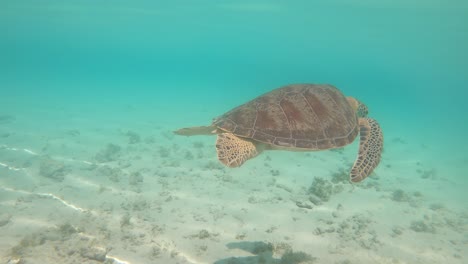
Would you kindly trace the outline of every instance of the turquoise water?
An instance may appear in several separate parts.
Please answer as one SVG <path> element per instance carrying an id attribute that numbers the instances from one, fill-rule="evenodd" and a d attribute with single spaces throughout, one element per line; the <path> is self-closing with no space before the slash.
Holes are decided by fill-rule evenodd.
<path id="1" fill-rule="evenodd" d="M 294 250 L 317 256 L 317 263 L 389 263 L 390 259 L 404 263 L 463 263 L 468 256 L 459 249 L 467 245 L 466 197 L 468 161 L 466 133 L 468 126 L 466 99 L 468 95 L 468 4 L 461 0 L 395 1 L 210 1 L 0 1 L 0 155 L 0 203 L 0 213 L 7 223 L 0 226 L 8 236 L 0 246 L 0 254 L 11 259 L 11 249 L 30 233 L 43 232 L 41 228 L 64 224 L 56 218 L 69 217 L 65 211 L 57 216 L 51 213 L 63 204 L 50 202 L 37 212 L 28 205 L 19 208 L 30 214 L 19 213 L 18 200 L 34 193 L 50 193 L 100 214 L 103 210 L 101 193 L 86 194 L 87 187 L 108 186 L 113 192 L 128 191 L 130 200 L 138 193 L 151 205 L 147 211 L 154 211 L 161 192 L 165 190 L 154 176 L 159 172 L 190 177 L 210 160 L 217 164 L 213 138 L 173 138 L 171 131 L 181 127 L 209 124 L 212 118 L 263 93 L 289 83 L 330 83 L 340 88 L 345 94 L 357 97 L 369 106 L 371 116 L 380 122 L 386 139 L 382 165 L 378 168 L 375 193 L 354 191 L 350 196 L 376 199 L 400 188 L 408 193 L 419 192 L 425 199 L 416 206 L 407 208 L 433 219 L 432 213 L 446 219 L 452 217 L 453 229 L 443 220 L 431 221 L 438 232 L 416 232 L 416 241 L 441 240 L 445 244 L 430 254 L 417 247 L 407 251 L 382 246 L 367 257 L 365 252 L 350 257 L 350 262 L 343 262 L 343 254 L 319 254 L 314 250 L 307 251 L 299 245 L 315 246 L 311 240 L 289 241 Z M 229 222 L 207 222 L 206 229 L 221 235 L 198 243 L 182 238 L 194 234 L 195 230 L 181 228 L 179 233 L 166 232 L 165 244 L 156 237 L 151 244 L 147 238 L 115 238 L 122 228 L 110 229 L 110 237 L 101 236 L 97 241 L 107 247 L 116 247 L 109 252 L 134 263 L 232 263 L 225 260 L 239 255 L 238 263 L 257 263 L 234 250 L 229 251 L 226 241 L 275 243 L 291 235 L 290 230 L 275 231 L 275 239 L 253 234 L 243 240 L 223 235 L 223 230 L 233 228 Z M 290 171 L 301 165 L 304 181 L 293 182 L 293 176 L 280 179 L 294 190 L 267 213 L 250 218 L 252 230 L 269 228 L 257 217 L 277 218 L 276 226 L 294 226 L 294 220 L 281 218 L 282 208 L 294 207 L 293 197 L 301 193 L 300 185 L 309 186 L 313 178 L 306 166 L 323 166 L 301 154 L 269 154 L 274 161 L 271 170 Z M 199 222 L 192 217 L 176 222 L 176 217 L 165 211 L 158 216 L 142 216 L 144 211 L 127 211 L 123 206 L 120 211 L 107 212 L 106 216 L 116 220 L 129 213 L 135 229 L 150 222 L 163 226 L 174 222 L 186 227 Z M 148 185 L 128 187 L 124 183 L 101 180 L 103 173 L 95 168 L 81 168 L 83 161 L 127 170 L 129 176 L 136 172 L 143 174 Z M 214 206 L 237 208 L 223 214 L 240 215 L 243 200 L 232 201 L 208 195 L 195 206 L 187 202 L 179 206 L 187 211 Z M 265 171 L 263 158 L 234 173 L 224 168 L 199 173 L 208 180 L 220 171 L 227 177 L 261 177 L 256 174 Z M 40 177 L 44 156 L 66 164 L 65 182 Z M 201 181 L 174 182 L 172 196 L 182 200 L 200 195 L 189 190 Z M 124 153 L 119 159 L 102 162 L 92 159 L 109 143 L 119 145 Z M 57 263 L 59 258 L 45 248 L 39 257 L 33 250 L 19 252 L 23 258 L 42 257 L 49 263 Z M 195 141 L 204 145 L 200 158 L 188 162 L 184 151 L 192 149 Z M 356 208 L 385 215 L 386 207 L 377 209 L 363 200 Z M 156 247 L 162 244 L 159 258 L 131 247 Z M 342 166 L 340 159 L 324 154 L 329 166 L 319 171 Z M 143 139 L 136 144 L 128 144 L 129 131 L 137 133 Z M 356 144 L 346 154 L 345 162 L 353 162 Z M 442 203 L 444 210 L 424 211 L 433 203 Z M 374 224 L 376 232 L 392 225 L 391 221 L 382 225 Z M 247 190 L 244 185 L 228 187 L 240 193 Z M 401 242 L 380 238 L 381 244 L 390 245 Z M 324 223 L 310 221 L 310 232 Z M 173 151 L 168 162 L 162 153 L 164 149 Z M 74 215 L 78 227 L 88 220 Z M 215 182 L 212 189 L 200 193 L 213 194 L 219 188 Z M 116 199 L 116 207 L 125 202 L 109 194 L 106 199 Z M 388 198 L 380 203 L 393 206 L 394 200 Z M 178 261 L 167 248 L 180 252 Z M 270 263 L 279 263 L 280 257 L 271 257 Z M 258 210 L 268 205 L 254 202 Z M 43 223 L 34 228 L 34 218 Z M 125 240 L 132 245 L 116 243 Z M 74 188 L 72 196 L 66 188 Z M 408 234 L 402 241 L 412 240 Z M 314 217 L 313 209 L 306 214 Z M 24 233 L 23 225 L 31 228 Z"/>

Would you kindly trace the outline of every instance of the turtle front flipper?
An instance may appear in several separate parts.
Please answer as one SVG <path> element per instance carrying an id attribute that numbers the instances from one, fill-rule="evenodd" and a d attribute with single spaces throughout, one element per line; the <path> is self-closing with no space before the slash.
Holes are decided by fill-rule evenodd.
<path id="1" fill-rule="evenodd" d="M 238 167 L 242 165 L 245 161 L 258 155 L 259 153 L 255 144 L 251 141 L 240 138 L 236 136 L 231 133 L 222 133 L 218 134 L 216 144 L 217 155 L 220 162 L 229 167 Z"/>
<path id="2" fill-rule="evenodd" d="M 368 118 L 359 118 L 360 132 L 360 144 L 358 156 L 351 170 L 350 177 L 351 182 L 360 182 L 372 173 L 372 171 L 376 168 L 380 161 L 383 148 L 383 134 L 381 129 L 378 123 L 374 119 Z"/>

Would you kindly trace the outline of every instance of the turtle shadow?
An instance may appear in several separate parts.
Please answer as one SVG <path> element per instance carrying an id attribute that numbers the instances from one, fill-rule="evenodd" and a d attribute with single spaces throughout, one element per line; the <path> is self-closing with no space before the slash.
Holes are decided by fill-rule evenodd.
<path id="1" fill-rule="evenodd" d="M 0 124 L 4 124 L 14 122 L 16 118 L 14 116 L 6 114 L 0 114 Z"/>
<path id="2" fill-rule="evenodd" d="M 244 241 L 240 242 L 233 242 L 226 245 L 228 249 L 239 249 L 250 253 L 255 256 L 235 257 L 231 257 L 219 260 L 213 263 L 216 264 L 281 264 L 293 264 L 302 263 L 305 261 L 312 261 L 316 259 L 303 252 L 298 252 L 288 251 L 279 258 L 274 258 L 273 255 L 274 247 L 271 243 L 267 243 L 259 241 Z"/>
<path id="3" fill-rule="evenodd" d="M 216 264 L 251 264 L 260 263 L 275 264 L 280 263 L 278 259 L 273 258 L 273 244 L 257 241 L 252 242 L 246 241 L 242 242 L 233 242 L 226 245 L 228 249 L 238 249 L 254 254 L 254 256 L 238 257 L 232 257 L 219 260 L 213 263 Z"/>

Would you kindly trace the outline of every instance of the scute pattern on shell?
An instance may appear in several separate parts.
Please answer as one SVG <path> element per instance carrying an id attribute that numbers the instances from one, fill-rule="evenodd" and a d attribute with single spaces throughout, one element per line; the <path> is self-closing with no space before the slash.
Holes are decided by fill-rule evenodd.
<path id="1" fill-rule="evenodd" d="M 260 96 L 242 105 L 235 108 L 214 120 L 212 124 L 223 130 L 234 134 L 240 137 L 248 138 L 279 147 L 304 149 L 309 150 L 320 150 L 341 147 L 350 143 L 355 139 L 359 130 L 356 112 L 352 108 L 343 94 L 336 87 L 329 85 L 303 84 L 295 84 L 282 87 Z"/>

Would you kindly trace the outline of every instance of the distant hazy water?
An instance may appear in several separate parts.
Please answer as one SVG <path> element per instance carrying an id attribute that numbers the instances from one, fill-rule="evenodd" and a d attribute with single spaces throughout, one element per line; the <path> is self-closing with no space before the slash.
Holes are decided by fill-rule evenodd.
<path id="1" fill-rule="evenodd" d="M 188 125 L 194 125 L 184 113 L 206 111 L 206 120 L 254 97 L 284 84 L 301 82 L 330 83 L 339 87 L 348 95 L 353 95 L 368 103 L 372 114 L 391 135 L 416 135 L 428 144 L 442 146 L 447 153 L 433 153 L 439 155 L 458 153 L 468 146 L 465 137 L 468 122 L 466 106 L 468 75 L 468 4 L 464 1 L 340 1 L 54 1 L 0 1 L 0 65 L 1 113 L 14 115 L 17 109 L 25 109 L 36 104 L 52 108 L 57 104 L 98 113 L 107 111 L 111 105 L 137 105 L 148 109 L 141 118 L 149 118 L 153 108 L 155 119 L 179 120 Z M 116 116 L 123 114 L 114 110 Z"/>

